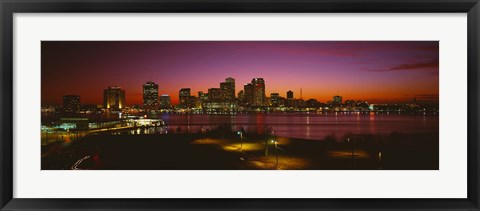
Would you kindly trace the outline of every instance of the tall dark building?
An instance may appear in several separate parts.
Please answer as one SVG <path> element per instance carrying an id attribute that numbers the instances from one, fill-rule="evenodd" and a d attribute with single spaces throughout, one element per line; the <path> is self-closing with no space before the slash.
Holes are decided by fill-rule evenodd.
<path id="1" fill-rule="evenodd" d="M 264 78 L 253 78 L 252 81 L 254 91 L 253 92 L 253 105 L 256 106 L 265 106 L 267 103 L 265 91 L 265 83 L 263 79 Z"/>
<path id="2" fill-rule="evenodd" d="M 122 87 L 111 86 L 104 90 L 104 108 L 114 110 L 121 109 L 125 108 L 125 91 Z"/>
<path id="3" fill-rule="evenodd" d="M 294 100 L 294 95 L 293 91 L 289 90 L 288 92 L 287 90 L 287 96 L 286 105 L 290 107 L 297 107 L 297 104 L 295 98 Z"/>
<path id="4" fill-rule="evenodd" d="M 191 104 L 190 101 L 191 92 L 190 94 L 190 88 L 182 88 L 179 92 L 179 103 L 181 107 L 186 108 L 190 107 Z"/>
<path id="5" fill-rule="evenodd" d="M 342 102 L 342 97 L 337 95 L 338 96 L 334 96 L 333 99 L 333 104 L 336 105 L 341 105 L 343 101 Z"/>
<path id="6" fill-rule="evenodd" d="M 204 93 L 203 91 L 199 91 L 198 94 L 199 101 L 202 103 L 208 101 L 208 93 Z"/>
<path id="7" fill-rule="evenodd" d="M 254 97 L 253 98 L 254 88 L 252 83 L 249 83 L 244 85 L 244 100 L 246 105 L 253 105 Z"/>
<path id="8" fill-rule="evenodd" d="M 318 108 L 320 106 L 320 102 L 319 102 L 315 99 L 312 98 L 312 99 L 307 100 L 306 102 L 306 106 L 312 108 Z"/>
<path id="9" fill-rule="evenodd" d="M 287 90 L 287 99 L 290 100 L 294 99 L 294 95 L 293 91 L 289 90 L 288 92 Z"/>
<path id="10" fill-rule="evenodd" d="M 280 105 L 279 101 L 280 99 L 279 93 L 271 93 L 270 96 L 271 106 L 278 106 Z"/>
<path id="11" fill-rule="evenodd" d="M 158 106 L 158 98 L 159 100 L 158 93 L 158 85 L 151 81 L 147 82 L 143 85 L 143 103 L 145 107 L 149 108 L 153 108 L 157 106 Z"/>
<path id="12" fill-rule="evenodd" d="M 160 103 L 160 108 L 170 108 L 171 106 L 171 99 L 169 95 L 168 94 L 164 94 L 160 96 L 160 100 L 159 105 Z"/>
<path id="13" fill-rule="evenodd" d="M 244 90 L 240 90 L 237 95 L 238 97 L 238 99 L 241 104 L 245 104 L 245 95 Z"/>
<path id="14" fill-rule="evenodd" d="M 218 101 L 223 100 L 224 97 L 223 92 L 220 88 L 211 88 L 209 89 L 208 90 L 208 97 L 209 101 Z"/>
<path id="15" fill-rule="evenodd" d="M 201 107 L 200 102 L 198 98 L 198 97 L 192 95 L 191 97 L 190 95 L 188 107 L 191 108 L 199 108 Z"/>
<path id="16" fill-rule="evenodd" d="M 73 113 L 77 112 L 80 108 L 80 96 L 78 95 L 66 95 L 64 96 L 63 97 L 63 111 L 67 113 Z"/>
<path id="17" fill-rule="evenodd" d="M 225 79 L 225 82 L 220 83 L 220 89 L 222 90 L 224 97 L 225 100 L 234 100 L 235 98 L 235 79 L 231 77 Z"/>

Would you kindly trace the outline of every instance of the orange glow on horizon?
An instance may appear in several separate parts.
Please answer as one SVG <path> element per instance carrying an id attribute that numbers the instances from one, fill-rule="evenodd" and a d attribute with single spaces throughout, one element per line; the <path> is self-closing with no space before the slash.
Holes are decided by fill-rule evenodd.
<path id="1" fill-rule="evenodd" d="M 303 101 L 312 98 L 324 103 L 332 100 L 333 96 L 340 95 L 345 100 L 358 100 L 377 103 L 411 102 L 414 96 L 421 102 L 438 102 L 439 88 L 439 42 L 433 41 L 209 41 L 120 41 L 116 42 L 66 41 L 46 41 L 41 43 L 42 104 L 62 104 L 62 96 L 72 94 L 81 95 L 81 104 L 103 104 L 103 89 L 113 85 L 125 88 L 125 106 L 138 105 L 143 104 L 142 85 L 150 80 L 158 84 L 160 96 L 167 93 L 170 97 L 173 105 L 178 104 L 178 97 L 180 88 L 191 88 L 191 95 L 198 96 L 198 91 L 207 92 L 209 88 L 219 88 L 221 83 L 228 77 L 234 77 L 236 85 L 235 95 L 242 89 L 245 83 L 250 83 L 254 77 L 265 79 L 266 98 L 272 93 L 279 93 L 281 97 L 286 97 L 286 92 L 292 89 L 295 98 L 299 99 L 301 88 Z"/>

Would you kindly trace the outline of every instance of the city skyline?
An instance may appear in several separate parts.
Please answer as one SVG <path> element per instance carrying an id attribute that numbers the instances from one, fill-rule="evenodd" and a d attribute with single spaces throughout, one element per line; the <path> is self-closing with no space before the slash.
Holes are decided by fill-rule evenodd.
<path id="1" fill-rule="evenodd" d="M 439 170 L 439 123 L 441 112 L 439 102 L 439 41 L 434 41 L 41 41 L 41 138 L 41 170 Z"/>
<path id="2" fill-rule="evenodd" d="M 172 95 L 166 94 L 158 94 L 158 84 L 150 80 L 142 84 L 143 90 L 143 95 L 142 100 L 143 104 L 133 104 L 138 106 L 142 106 L 146 108 L 154 108 L 154 106 L 158 106 L 161 108 L 166 108 L 170 106 L 177 106 L 188 105 L 186 98 L 182 104 L 182 95 L 187 98 L 195 97 L 195 100 L 202 100 L 203 95 L 208 98 L 208 95 L 213 91 L 219 91 L 218 95 L 219 99 L 217 100 L 241 100 L 239 95 L 235 94 L 232 96 L 225 99 L 223 95 L 226 94 L 222 88 L 215 87 L 209 88 L 205 91 L 192 92 L 190 88 L 180 88 L 177 95 L 179 100 L 176 103 L 171 100 Z M 309 98 L 305 99 L 302 95 L 302 88 L 299 93 L 289 90 L 285 94 L 277 93 L 279 92 L 266 93 L 260 94 L 266 98 L 275 101 L 281 98 L 285 100 L 302 100 L 303 102 L 309 100 L 319 100 L 314 98 Z M 103 108 L 110 108 L 110 103 L 107 103 L 107 91 L 112 89 L 116 90 L 118 89 L 122 91 L 121 96 L 124 99 L 118 99 L 118 96 L 111 96 L 115 99 L 109 100 L 115 102 L 120 102 L 124 106 L 116 106 L 123 109 L 125 105 L 129 106 L 126 102 L 125 90 L 120 86 L 109 86 L 104 90 L 103 97 L 104 99 L 103 104 Z M 353 99 L 349 98 L 347 99 L 342 96 L 337 94 L 338 95 L 330 96 L 330 100 L 322 101 L 317 101 L 320 103 L 325 103 L 338 105 L 342 104 L 344 100 L 365 101 L 362 99 Z M 59 105 L 73 104 L 70 102 L 66 103 L 66 98 L 70 98 L 74 97 L 77 105 L 101 105 L 99 104 L 94 104 L 82 103 L 80 100 L 80 95 L 68 94 L 62 96 L 63 101 Z M 262 81 L 263 89 L 266 89 L 263 78 L 253 78 L 251 83 L 245 83 L 243 89 L 232 91 L 246 95 L 245 90 L 250 86 L 254 87 L 255 83 L 254 81 L 260 80 Z M 256 99 L 251 95 L 252 99 L 252 106 L 262 106 L 262 105 L 254 103 L 256 101 L 262 101 L 264 106 L 269 106 L 266 99 Z M 404 103 L 418 103 L 418 97 L 422 98 L 422 96 L 414 95 Z M 236 81 L 233 77 L 229 77 L 225 79 Z M 221 87 L 226 82 L 219 82 Z M 162 101 L 164 105 L 161 107 Z M 431 102 L 427 100 L 426 102 Z"/>
<path id="3" fill-rule="evenodd" d="M 53 42 L 42 42 L 42 104 L 61 104 L 63 95 L 81 95 L 83 104 L 101 104 L 103 96 L 102 90 L 111 86 L 119 86 L 125 90 L 125 106 L 144 104 L 142 85 L 151 80 L 158 86 L 158 97 L 168 93 L 173 105 L 178 104 L 179 100 L 178 92 L 182 88 L 190 88 L 191 95 L 196 96 L 199 91 L 206 93 L 211 88 L 221 88 L 219 84 L 222 80 L 231 77 L 235 79 L 235 96 L 253 78 L 265 78 L 265 93 L 268 98 L 271 93 L 279 93 L 281 97 L 286 97 L 287 91 L 292 90 L 298 99 L 301 91 L 303 100 L 312 98 L 323 102 L 332 101 L 332 96 L 341 95 L 344 100 L 350 99 L 367 101 L 374 103 L 410 102 L 414 96 L 419 101 L 438 103 L 438 42 L 335 42 L 313 41 L 306 42 L 290 41 L 238 41 L 170 42 Z"/>

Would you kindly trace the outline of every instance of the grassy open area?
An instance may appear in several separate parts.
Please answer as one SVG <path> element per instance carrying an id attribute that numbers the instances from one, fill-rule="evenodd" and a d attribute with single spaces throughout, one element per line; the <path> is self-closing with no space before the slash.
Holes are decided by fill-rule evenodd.
<path id="1" fill-rule="evenodd" d="M 410 170 L 431 170 L 438 169 L 438 134 L 402 134 L 394 133 L 387 135 L 348 135 L 348 137 L 337 138 L 332 135 L 327 137 L 323 140 L 308 140 L 279 137 L 269 135 L 243 134 L 243 142 L 237 133 L 230 131 L 213 131 L 207 134 L 130 135 L 120 135 L 100 134 L 90 135 L 76 141 L 67 143 L 59 142 L 42 147 L 42 170 L 63 169 L 140 170 L 287 170 L 346 170 L 357 169 L 374 170 L 379 169 Z"/>

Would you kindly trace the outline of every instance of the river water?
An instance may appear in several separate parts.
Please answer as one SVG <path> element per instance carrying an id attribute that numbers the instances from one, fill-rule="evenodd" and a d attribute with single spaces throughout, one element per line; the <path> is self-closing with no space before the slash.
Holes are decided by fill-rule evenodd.
<path id="1" fill-rule="evenodd" d="M 157 116 L 163 119 L 168 127 L 168 133 L 197 133 L 201 131 L 211 130 L 221 125 L 231 125 L 235 131 L 242 128 L 249 133 L 262 133 L 268 128 L 274 130 L 276 135 L 287 137 L 317 140 L 321 140 L 330 135 L 337 137 L 341 137 L 347 133 L 358 134 L 389 134 L 393 132 L 397 132 L 406 134 L 417 133 L 439 133 L 439 115 L 422 115 L 376 113 L 369 113 L 286 113 L 252 114 L 219 115 L 197 114 L 164 114 Z M 155 131 L 145 131 L 144 133 L 155 133 Z"/>

